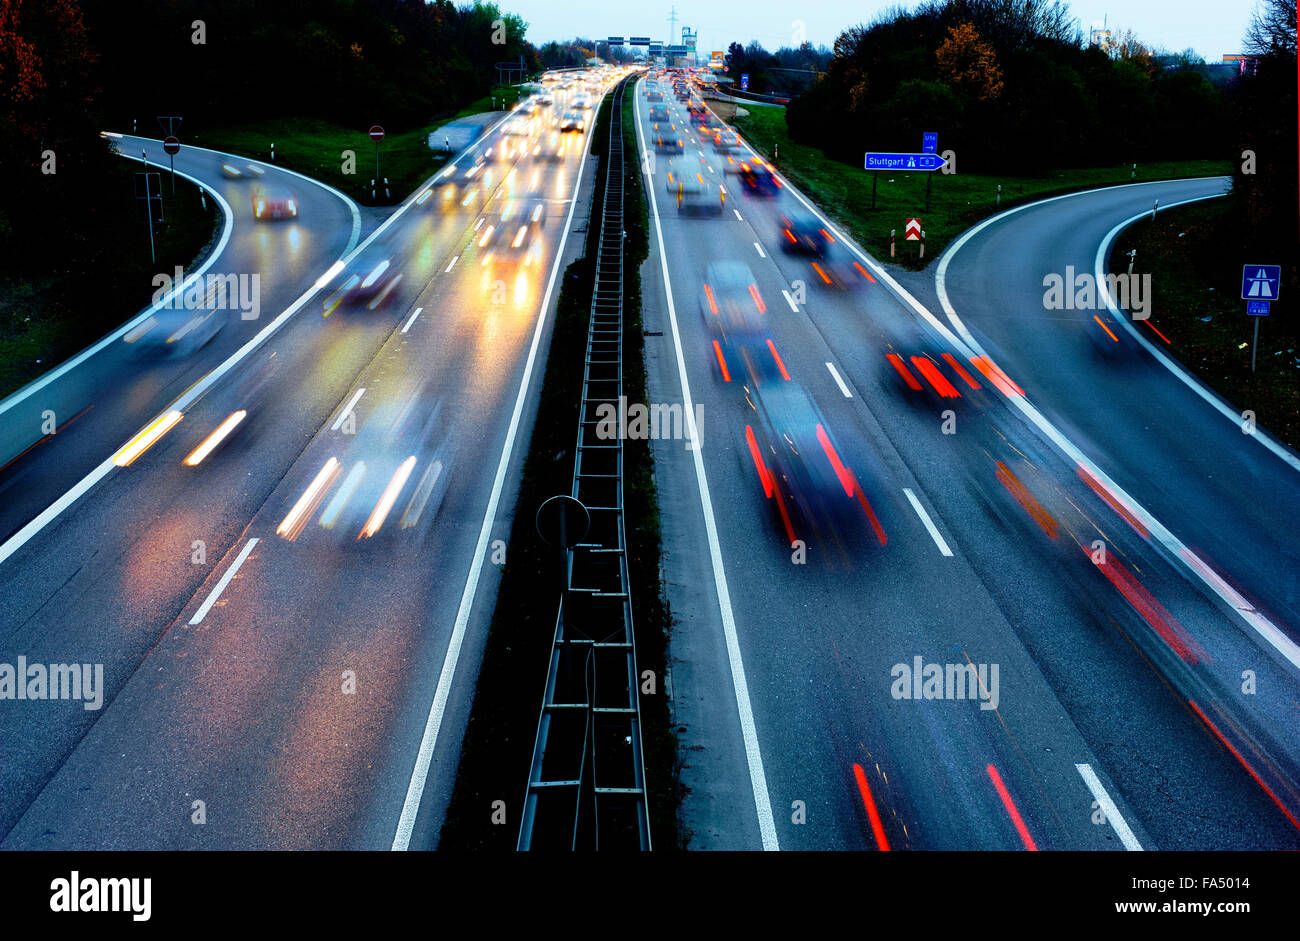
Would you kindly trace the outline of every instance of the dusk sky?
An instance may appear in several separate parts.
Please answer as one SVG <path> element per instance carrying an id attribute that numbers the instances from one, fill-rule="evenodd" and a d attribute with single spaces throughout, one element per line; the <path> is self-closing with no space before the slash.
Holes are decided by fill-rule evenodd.
<path id="1" fill-rule="evenodd" d="M 801 3 L 755 0 L 741 4 L 719 0 L 701 0 L 677 4 L 676 42 L 682 26 L 687 24 L 698 31 L 700 53 L 725 48 L 730 41 L 756 39 L 770 50 L 793 43 L 799 20 L 809 42 L 830 46 L 841 29 L 872 19 L 883 8 L 899 5 L 909 9 L 918 5 L 916 0 L 893 3 L 882 0 L 819 0 Z M 1108 15 L 1111 28 L 1131 29 L 1148 45 L 1180 51 L 1190 46 L 1209 62 L 1217 62 L 1222 54 L 1240 51 L 1245 31 L 1255 7 L 1254 0 L 1127 0 L 1109 5 L 1101 0 L 1084 0 L 1069 4 L 1070 11 L 1086 27 Z M 503 9 L 520 14 L 529 24 L 527 36 L 535 44 L 581 36 L 595 37 L 647 35 L 657 39 L 668 38 L 671 4 L 612 4 L 606 0 L 498 0 Z"/>

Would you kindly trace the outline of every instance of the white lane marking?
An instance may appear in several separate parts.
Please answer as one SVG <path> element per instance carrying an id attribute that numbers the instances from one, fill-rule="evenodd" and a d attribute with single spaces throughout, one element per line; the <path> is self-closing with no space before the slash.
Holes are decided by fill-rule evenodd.
<path id="1" fill-rule="evenodd" d="M 423 307 L 417 307 L 400 332 L 406 334 L 416 319 L 422 311 Z"/>
<path id="2" fill-rule="evenodd" d="M 700 448 L 695 448 L 692 453 L 729 662 L 763 848 L 767 850 L 779 850 L 779 846 L 738 637 Z M 646 186 L 650 199 L 666 292 L 666 298 L 690 440 L 701 441 L 694 419 L 695 412 L 689 385 L 673 298 L 671 283 L 654 186 Z M 638 101 L 634 104 L 638 119 L 636 123 L 639 147 L 645 148 Z"/>
<path id="3" fill-rule="evenodd" d="M 793 312 L 798 313 L 799 311 L 798 306 L 788 290 L 784 289 L 783 288 L 782 293 Z"/>
<path id="4" fill-rule="evenodd" d="M 1109 231 L 1099 246 L 1095 259 L 1095 274 L 1100 279 L 1097 283 L 1111 313 L 1142 346 L 1184 384 L 1239 429 L 1243 419 L 1241 414 L 1231 409 L 1214 393 L 1146 338 L 1128 318 L 1121 315 L 1110 295 L 1103 269 L 1105 257 L 1113 240 L 1124 228 L 1141 219 L 1149 217 L 1150 209 L 1125 220 Z M 1300 458 L 1258 426 L 1251 436 L 1294 470 L 1300 471 Z M 1208 199 L 1219 198 L 1224 194 L 1212 194 L 1169 204 L 1168 208 Z"/>
<path id="5" fill-rule="evenodd" d="M 225 222 L 222 233 L 216 246 L 199 267 L 188 275 L 181 284 L 177 285 L 158 302 L 147 308 L 116 330 L 68 360 L 19 389 L 0 402 L 0 414 L 4 413 L 34 393 L 45 387 L 139 326 L 178 297 L 208 270 L 224 252 L 230 239 L 233 228 L 233 210 L 227 201 L 207 183 L 177 169 L 176 174 L 202 187 L 220 207 L 225 217 Z M 117 154 L 127 159 L 140 159 L 123 153 Z"/>
<path id="6" fill-rule="evenodd" d="M 459 255 L 455 255 L 452 259 L 443 273 L 449 273 L 455 265 L 459 259 Z"/>
<path id="7" fill-rule="evenodd" d="M 259 538 L 250 538 L 232 564 L 219 581 L 207 598 L 188 622 L 191 626 L 201 623 L 214 605 L 258 542 Z"/>
<path id="8" fill-rule="evenodd" d="M 542 298 L 527 360 L 520 383 L 505 441 L 454 625 L 393 840 L 392 851 L 406 851 L 409 846 L 450 692 L 482 569 L 488 555 L 487 549 L 515 442 L 547 317 L 547 312 L 558 274 L 577 201 L 577 196 L 587 161 L 592 134 L 585 134 L 583 151 L 574 183 L 570 207 L 545 292 Z"/>
<path id="9" fill-rule="evenodd" d="M 1075 765 L 1108 821 L 1112 826 L 1125 848 L 1130 851 L 1143 851 L 1143 847 L 1136 837 L 1090 765 L 1086 763 L 1076 763 Z"/>
<path id="10" fill-rule="evenodd" d="M 950 557 L 954 555 L 952 551 L 923 507 L 914 493 L 910 488 L 903 488 L 906 496 L 943 556 Z"/>
<path id="11" fill-rule="evenodd" d="M 850 390 L 847 386 L 834 366 L 830 361 L 825 363 L 833 378 L 846 398 L 852 398 L 852 394 Z"/>
<path id="12" fill-rule="evenodd" d="M 763 250 L 761 246 L 758 242 L 754 242 L 753 245 L 760 257 L 761 258 L 765 258 L 767 257 Z"/>
<path id="13" fill-rule="evenodd" d="M 338 431 L 359 399 L 366 389 L 363 387 L 358 389 L 350 398 L 334 422 L 330 427 L 330 431 Z"/>
<path id="14" fill-rule="evenodd" d="M 734 213 L 738 221 L 743 221 L 742 217 L 738 210 L 733 209 L 733 213 Z"/>

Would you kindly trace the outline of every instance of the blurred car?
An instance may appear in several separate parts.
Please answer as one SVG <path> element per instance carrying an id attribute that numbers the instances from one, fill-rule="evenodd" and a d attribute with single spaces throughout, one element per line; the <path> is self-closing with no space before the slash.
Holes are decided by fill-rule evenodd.
<path id="1" fill-rule="evenodd" d="M 673 125 L 663 128 L 657 125 L 652 129 L 655 135 L 655 152 L 674 154 L 684 154 L 684 139 L 678 135 L 677 130 Z"/>
<path id="2" fill-rule="evenodd" d="M 662 102 L 665 100 L 662 92 L 657 89 L 649 91 L 647 97 L 650 102 Z"/>
<path id="3" fill-rule="evenodd" d="M 669 195 L 675 199 L 679 214 L 720 215 L 725 206 L 726 192 L 720 182 L 716 182 L 706 165 L 698 165 L 693 161 L 678 160 L 670 162 L 665 177 L 665 187 Z"/>
<path id="4" fill-rule="evenodd" d="M 665 106 L 652 106 L 649 111 L 649 116 L 651 121 L 668 121 L 670 117 L 668 108 Z"/>
<path id="5" fill-rule="evenodd" d="M 741 162 L 739 173 L 741 181 L 749 192 L 761 195 L 775 195 L 781 187 L 781 183 L 777 178 L 769 165 L 760 159 L 755 158 Z"/>
<path id="6" fill-rule="evenodd" d="M 259 186 L 251 193 L 251 201 L 255 219 L 262 221 L 284 219 L 295 219 L 298 215 L 298 204 L 293 194 L 283 187 L 273 186 Z"/>
<path id="7" fill-rule="evenodd" d="M 479 246 L 483 251 L 479 261 L 484 265 L 497 260 L 514 261 L 523 260 L 525 267 L 539 259 L 542 246 L 542 234 L 547 215 L 547 202 L 544 198 L 522 197 L 507 200 L 499 215 L 489 221 L 479 238 Z"/>
<path id="8" fill-rule="evenodd" d="M 147 319 L 124 336 L 123 341 L 131 346 L 133 356 L 182 357 L 192 354 L 208 343 L 228 322 L 230 311 L 218 308 L 194 309 L 179 306 L 175 308 L 158 308 Z"/>
<path id="9" fill-rule="evenodd" d="M 553 163 L 562 160 L 568 150 L 568 139 L 557 131 L 551 131 L 543 140 L 539 140 L 534 146 L 532 153 L 534 157 L 540 160 Z"/>
<path id="10" fill-rule="evenodd" d="M 577 111 L 570 110 L 565 112 L 560 121 L 559 128 L 561 132 L 583 132 L 585 129 L 585 118 Z"/>
<path id="11" fill-rule="evenodd" d="M 835 241 L 820 220 L 810 213 L 800 210 L 783 210 L 779 215 L 783 248 L 788 251 L 809 254 L 820 257 L 826 254 L 831 244 Z"/>
<path id="12" fill-rule="evenodd" d="M 228 162 L 222 164 L 221 171 L 224 176 L 229 179 L 241 179 L 256 178 L 265 175 L 265 169 L 253 163 L 248 163 L 242 168 Z"/>
<path id="13" fill-rule="evenodd" d="M 511 136 L 529 136 L 533 131 L 534 127 L 534 123 L 527 115 L 528 111 L 523 114 L 518 114 L 505 122 L 502 128 L 503 134 Z"/>
<path id="14" fill-rule="evenodd" d="M 708 263 L 700 293 L 700 310 L 712 336 L 723 345 L 752 338 L 761 333 L 763 328 L 762 322 L 766 309 L 752 272 L 744 262 L 733 260 L 719 260 Z"/>
<path id="15" fill-rule="evenodd" d="M 715 129 L 712 142 L 714 152 L 721 154 L 732 154 L 739 151 L 741 143 L 739 136 L 736 132 L 724 127 Z"/>
<path id="16" fill-rule="evenodd" d="M 332 294 L 323 300 L 323 316 L 328 317 L 343 304 L 354 305 L 364 304 L 368 310 L 374 310 L 386 300 L 402 280 L 403 276 L 394 264 L 393 255 L 369 262 L 369 267 L 353 271 Z"/>

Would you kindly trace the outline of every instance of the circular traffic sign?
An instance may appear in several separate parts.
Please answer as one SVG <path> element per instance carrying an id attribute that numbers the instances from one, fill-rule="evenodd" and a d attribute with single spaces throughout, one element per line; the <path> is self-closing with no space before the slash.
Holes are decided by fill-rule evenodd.
<path id="1" fill-rule="evenodd" d="M 369 130 L 369 136 L 375 143 L 379 143 L 384 139 L 385 133 L 383 128 L 378 125 L 374 125 Z"/>
<path id="2" fill-rule="evenodd" d="M 168 136 L 163 142 L 163 148 L 166 153 L 170 155 L 175 155 L 180 150 L 180 142 L 178 138 L 174 136 Z"/>
<path id="3" fill-rule="evenodd" d="M 538 509 L 535 518 L 535 526 L 540 537 L 549 545 L 567 548 L 584 538 L 590 526 L 590 517 L 586 508 L 580 501 L 567 495 L 556 495 L 544 501 Z"/>

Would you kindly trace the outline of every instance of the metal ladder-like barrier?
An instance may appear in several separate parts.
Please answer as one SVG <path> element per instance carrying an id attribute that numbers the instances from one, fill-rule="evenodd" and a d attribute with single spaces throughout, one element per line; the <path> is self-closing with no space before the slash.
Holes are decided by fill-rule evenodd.
<path id="1" fill-rule="evenodd" d="M 636 666 L 624 520 L 622 412 L 623 378 L 623 309 L 624 169 L 622 103 L 627 78 L 612 93 L 609 140 L 605 158 L 605 189 L 588 336 L 571 498 L 584 504 L 590 521 L 585 534 L 564 551 L 564 584 L 538 726 L 518 844 L 519 850 L 647 850 L 651 848 L 639 712 L 639 679 Z M 616 434 L 608 436 L 610 407 L 613 411 Z"/>

